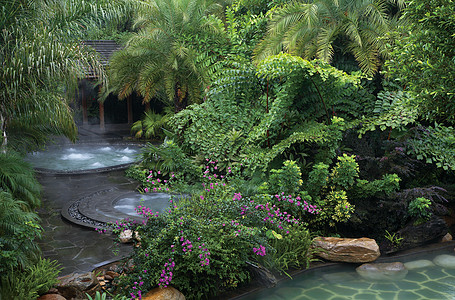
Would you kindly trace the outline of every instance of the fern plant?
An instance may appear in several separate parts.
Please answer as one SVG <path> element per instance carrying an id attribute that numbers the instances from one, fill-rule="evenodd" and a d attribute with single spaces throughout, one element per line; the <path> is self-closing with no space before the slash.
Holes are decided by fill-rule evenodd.
<path id="1" fill-rule="evenodd" d="M 53 286 L 58 283 L 57 277 L 61 269 L 58 263 L 59 262 L 41 258 L 37 260 L 36 264 L 29 266 L 22 271 L 15 271 L 3 272 L 0 276 L 0 299 L 20 299 L 30 299 L 37 299 L 38 296 L 46 292 Z"/>
<path id="2" fill-rule="evenodd" d="M 133 124 L 131 128 L 131 132 L 133 133 L 136 138 L 142 138 L 149 139 L 153 137 L 158 138 L 164 138 L 164 133 L 162 129 L 167 127 L 166 123 L 169 121 L 170 117 L 174 115 L 173 109 L 168 106 L 165 109 L 165 114 L 158 114 L 153 111 L 148 111 L 144 112 L 142 119 L 137 121 Z"/>
<path id="3" fill-rule="evenodd" d="M 41 187 L 34 174 L 34 171 L 29 163 L 25 162 L 21 156 L 16 153 L 10 151 L 6 153 L 0 153 L 0 189 L 10 193 L 13 198 L 20 200 L 23 205 L 23 209 L 30 211 L 40 206 L 41 202 L 40 195 L 41 191 Z"/>
<path id="4" fill-rule="evenodd" d="M 40 237 L 42 229 L 39 225 L 39 219 L 36 213 L 23 210 L 28 207 L 25 202 L 14 199 L 11 194 L 0 189 L 0 274 L 4 274 L 13 269 L 22 269 L 33 264 L 39 257 L 41 252 L 37 244 L 34 239 Z"/>

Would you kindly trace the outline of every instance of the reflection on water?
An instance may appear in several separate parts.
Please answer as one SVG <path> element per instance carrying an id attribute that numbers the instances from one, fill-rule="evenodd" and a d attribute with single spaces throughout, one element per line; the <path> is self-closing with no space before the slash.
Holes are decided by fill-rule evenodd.
<path id="1" fill-rule="evenodd" d="M 28 155 L 25 159 L 29 162 L 36 168 L 40 168 L 61 171 L 71 171 L 86 170 L 113 166 L 127 163 L 134 162 L 139 151 L 139 147 L 134 146 L 116 145 L 105 146 L 95 145 L 71 145 L 70 147 L 60 146 L 54 146 L 50 147 L 45 151 L 35 152 Z"/>
<path id="2" fill-rule="evenodd" d="M 255 299 L 266 300 L 330 300 L 355 299 L 402 300 L 455 299 L 455 256 L 452 249 L 441 252 L 424 254 L 395 260 L 403 263 L 428 260 L 438 263 L 438 259 L 444 256 L 447 264 L 443 266 L 435 264 L 428 264 L 410 270 L 404 279 L 391 281 L 374 281 L 364 279 L 358 275 L 355 269 L 358 265 L 348 264 L 333 268 L 322 268 L 308 271 L 280 284 L 276 288 L 268 289 L 243 297 L 242 300 L 251 300 Z M 440 255 L 445 253 L 449 255 Z"/>

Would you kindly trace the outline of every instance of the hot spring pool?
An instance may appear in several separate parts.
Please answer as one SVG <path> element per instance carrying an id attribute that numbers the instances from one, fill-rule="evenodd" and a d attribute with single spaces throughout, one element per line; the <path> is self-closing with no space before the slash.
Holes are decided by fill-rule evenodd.
<path id="1" fill-rule="evenodd" d="M 140 147 L 135 145 L 106 145 L 77 144 L 73 145 L 61 146 L 54 145 L 50 146 L 44 151 L 30 153 L 25 159 L 31 163 L 33 167 L 50 170 L 63 171 L 74 171 L 89 170 L 115 166 L 134 162 L 139 151 Z"/>
<path id="2" fill-rule="evenodd" d="M 448 264 L 444 266 L 435 265 L 416 269 L 410 269 L 404 279 L 392 281 L 373 281 L 364 279 L 358 275 L 355 269 L 357 265 L 346 265 L 331 267 L 324 267 L 307 271 L 297 276 L 292 280 L 281 282 L 277 287 L 260 291 L 240 298 L 242 300 L 348 300 L 355 299 L 370 300 L 374 299 L 381 300 L 430 300 L 455 299 L 455 265 Z M 399 261 L 405 263 L 420 260 L 435 262 L 435 258 L 442 255 L 448 255 L 449 260 L 455 261 L 453 246 L 449 249 L 436 252 L 414 255 L 400 259 L 394 259 L 389 262 Z"/>

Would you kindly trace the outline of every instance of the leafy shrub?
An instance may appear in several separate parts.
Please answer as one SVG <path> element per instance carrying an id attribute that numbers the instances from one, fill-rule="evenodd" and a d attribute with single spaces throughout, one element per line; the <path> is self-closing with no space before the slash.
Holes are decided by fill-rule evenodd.
<path id="1" fill-rule="evenodd" d="M 455 130 L 451 127 L 446 127 L 442 125 L 436 124 L 433 126 L 417 128 L 416 133 L 416 138 L 409 140 L 409 145 L 408 152 L 416 156 L 418 160 L 423 160 L 429 164 L 434 163 L 439 168 L 446 170 L 455 170 Z"/>
<path id="2" fill-rule="evenodd" d="M 57 277 L 61 269 L 57 262 L 45 259 L 39 259 L 35 265 L 28 266 L 22 271 L 17 270 L 15 271 L 9 271 L 0 275 L 1 286 L 0 293 L 0 299 L 18 299 L 19 294 L 22 299 L 35 299 L 40 295 L 46 292 L 54 285 L 58 282 Z"/>
<path id="3" fill-rule="evenodd" d="M 268 192 L 271 194 L 278 194 L 283 193 L 287 195 L 297 195 L 298 192 L 303 182 L 301 178 L 302 174 L 301 173 L 300 168 L 295 161 L 284 161 L 282 169 L 272 169 L 270 172 L 271 174 L 268 180 Z"/>
<path id="4" fill-rule="evenodd" d="M 331 182 L 333 185 L 347 189 L 353 186 L 357 177 L 359 172 L 359 168 L 354 156 L 349 156 L 344 153 L 342 157 L 338 156 L 338 161 L 336 165 L 332 170 L 331 175 Z"/>
<path id="5" fill-rule="evenodd" d="M 27 203 L 13 199 L 10 193 L 5 192 L 0 189 L 0 275 L 15 269 L 22 269 L 32 265 L 39 257 L 41 252 L 34 238 L 40 237 L 42 229 L 39 225 L 39 220 L 38 215 L 34 212 L 24 211 L 24 207 L 27 207 Z"/>
<path id="6" fill-rule="evenodd" d="M 169 118 L 173 115 L 173 111 L 169 111 L 169 106 L 165 114 L 164 115 L 153 112 L 155 111 L 148 111 L 144 112 L 142 119 L 137 121 L 132 124 L 131 131 L 136 138 L 144 138 L 149 139 L 153 137 L 158 138 L 164 138 L 164 133 L 162 128 L 166 128 L 166 124 L 169 120 Z"/>
<path id="7" fill-rule="evenodd" d="M 431 211 L 430 208 L 431 202 L 430 200 L 423 197 L 419 197 L 410 202 L 408 208 L 408 214 L 413 218 L 417 218 L 418 222 L 423 222 L 427 220 L 431 215 Z"/>
<path id="8" fill-rule="evenodd" d="M 145 224 L 121 223 L 116 230 L 133 229 L 139 233 L 140 241 L 133 256 L 135 268 L 125 277 L 120 279 L 120 286 L 126 289 L 130 296 L 137 296 L 145 291 L 157 286 L 166 286 L 171 284 L 181 291 L 191 299 L 210 298 L 224 291 L 235 288 L 251 279 L 246 262 L 260 263 L 276 271 L 283 271 L 289 267 L 306 265 L 309 259 L 310 235 L 307 229 L 293 216 L 271 203 L 270 196 L 260 195 L 249 198 L 237 193 L 221 180 L 204 183 L 204 189 L 201 193 L 171 201 L 171 208 L 163 214 L 157 214 L 144 207 L 139 207 L 138 212 L 145 217 Z"/>

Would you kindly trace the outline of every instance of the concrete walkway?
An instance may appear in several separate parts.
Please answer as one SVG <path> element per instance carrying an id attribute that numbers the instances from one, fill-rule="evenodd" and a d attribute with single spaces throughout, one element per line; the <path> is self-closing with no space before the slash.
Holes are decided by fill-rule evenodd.
<path id="1" fill-rule="evenodd" d="M 132 247 L 128 245 L 115 246 L 112 236 L 99 234 L 94 230 L 79 226 L 61 219 L 61 209 L 66 203 L 72 202 L 100 191 L 115 187 L 121 193 L 134 190 L 138 183 L 124 176 L 124 170 L 105 173 L 70 175 L 61 175 L 39 174 L 38 179 L 43 186 L 42 201 L 42 206 L 39 211 L 44 231 L 42 239 L 39 243 L 43 251 L 44 257 L 58 261 L 63 268 L 61 275 L 65 275 L 74 272 L 86 272 L 106 263 L 120 259 L 132 252 Z M 79 143 L 122 140 L 122 137 L 129 134 L 129 126 L 125 124 L 111 126 L 107 125 L 105 131 L 100 131 L 97 125 L 79 129 Z M 113 250 L 119 250 L 114 254 Z"/>

